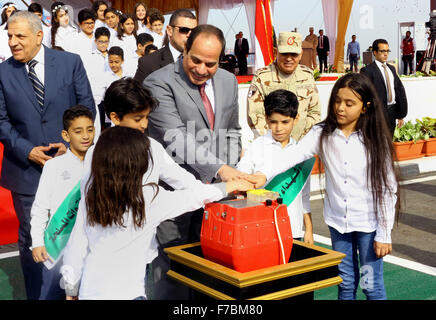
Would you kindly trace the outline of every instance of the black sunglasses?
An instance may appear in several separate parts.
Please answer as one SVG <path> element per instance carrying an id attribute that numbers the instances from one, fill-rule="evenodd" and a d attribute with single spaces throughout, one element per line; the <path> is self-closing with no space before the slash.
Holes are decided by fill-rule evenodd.
<path id="1" fill-rule="evenodd" d="M 192 29 L 187 27 L 173 26 L 171 27 L 176 28 L 180 29 L 179 30 L 179 33 L 184 34 L 188 34 L 191 30 L 192 32 Z"/>

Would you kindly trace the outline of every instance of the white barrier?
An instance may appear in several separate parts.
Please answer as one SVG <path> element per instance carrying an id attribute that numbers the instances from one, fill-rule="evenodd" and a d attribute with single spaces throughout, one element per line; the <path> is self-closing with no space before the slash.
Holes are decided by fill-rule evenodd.
<path id="1" fill-rule="evenodd" d="M 405 119 L 405 121 L 412 120 L 412 122 L 426 116 L 436 118 L 436 77 L 421 77 L 419 78 L 401 78 L 402 81 L 405 88 L 408 101 L 408 114 Z M 247 123 L 247 107 L 246 109 L 249 84 L 241 84 L 239 87 L 239 120 L 242 130 L 242 144 L 244 148 L 249 142 L 253 140 L 253 134 Z M 328 101 L 335 81 L 319 81 L 315 83 L 319 92 L 321 107 L 321 120 L 326 117 Z"/>

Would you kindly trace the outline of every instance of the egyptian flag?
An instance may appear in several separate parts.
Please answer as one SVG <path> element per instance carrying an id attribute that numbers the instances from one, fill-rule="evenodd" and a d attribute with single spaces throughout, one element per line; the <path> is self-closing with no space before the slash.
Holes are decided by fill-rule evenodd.
<path id="1" fill-rule="evenodd" d="M 272 13 L 270 5 L 270 0 L 256 0 L 255 32 L 256 41 L 255 46 L 255 69 L 261 68 L 268 65 L 273 62 L 274 58 L 273 53 L 273 36 L 274 32 L 272 22 Z"/>

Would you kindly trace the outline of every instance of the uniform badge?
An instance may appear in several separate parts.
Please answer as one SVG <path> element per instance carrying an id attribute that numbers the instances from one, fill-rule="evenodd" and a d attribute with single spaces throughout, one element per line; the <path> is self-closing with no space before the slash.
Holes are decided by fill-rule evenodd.
<path id="1" fill-rule="evenodd" d="M 292 46 L 295 42 L 295 37 L 292 36 L 288 38 L 287 43 L 288 45 Z"/>
<path id="2" fill-rule="evenodd" d="M 69 180 L 71 177 L 71 173 L 67 171 L 63 171 L 61 175 L 64 180 Z"/>
<path id="3" fill-rule="evenodd" d="M 256 93 L 257 89 L 257 87 L 255 86 L 250 86 L 248 94 L 248 98 L 250 98 Z"/>

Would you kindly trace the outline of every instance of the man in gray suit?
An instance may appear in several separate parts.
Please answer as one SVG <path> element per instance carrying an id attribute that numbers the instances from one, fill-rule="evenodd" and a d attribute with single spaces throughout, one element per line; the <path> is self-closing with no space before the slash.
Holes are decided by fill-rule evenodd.
<path id="1" fill-rule="evenodd" d="M 225 40 L 221 30 L 211 25 L 200 25 L 193 29 L 187 41 L 182 59 L 150 74 L 144 81 L 144 86 L 150 89 L 159 102 L 158 108 L 150 114 L 148 130 L 150 136 L 159 141 L 179 164 L 205 183 L 212 183 L 217 180 L 228 181 L 238 176 L 240 172 L 232 167 L 239 161 L 241 146 L 238 106 L 238 90 L 237 81 L 234 75 L 218 67 L 220 58 L 225 47 Z M 172 220 L 165 221 L 158 227 L 157 238 L 159 245 L 159 255 L 153 262 L 153 276 L 154 280 L 153 299 L 189 299 L 189 291 L 166 276 L 169 266 L 169 259 L 163 251 L 165 247 L 199 241 L 203 210 L 197 210 Z"/>

